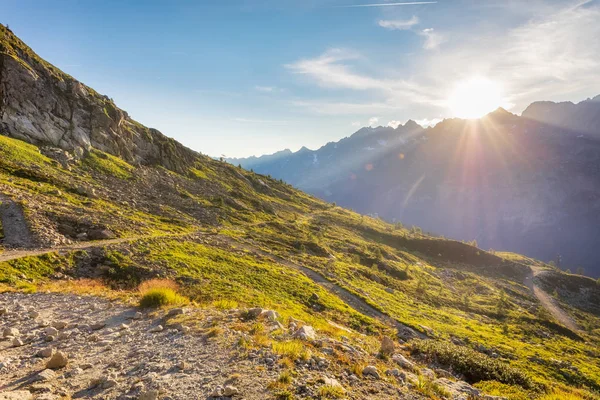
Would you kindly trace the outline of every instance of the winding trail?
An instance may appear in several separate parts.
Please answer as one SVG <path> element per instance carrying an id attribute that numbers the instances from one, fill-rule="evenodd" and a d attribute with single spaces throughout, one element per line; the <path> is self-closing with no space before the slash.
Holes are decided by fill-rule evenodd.
<path id="1" fill-rule="evenodd" d="M 339 298 L 345 303 L 356 311 L 364 315 L 380 321 L 384 324 L 395 327 L 400 332 L 405 332 L 409 330 L 414 334 L 422 338 L 427 337 L 405 325 L 367 303 L 365 300 L 339 285 L 330 281 L 321 274 L 309 268 L 269 252 L 263 250 L 255 246 L 245 242 L 239 242 L 228 236 L 218 235 L 218 237 L 228 243 L 230 246 L 246 250 L 253 253 L 266 257 L 274 262 L 296 270 L 301 272 L 318 285 Z"/>
<path id="2" fill-rule="evenodd" d="M 524 280 L 524 284 L 532 291 L 534 295 L 540 302 L 545 309 L 557 320 L 566 327 L 575 332 L 579 332 L 580 328 L 572 317 L 559 306 L 554 298 L 553 298 L 536 284 L 536 277 L 548 273 L 548 271 L 540 268 L 530 267 L 530 272 Z"/>

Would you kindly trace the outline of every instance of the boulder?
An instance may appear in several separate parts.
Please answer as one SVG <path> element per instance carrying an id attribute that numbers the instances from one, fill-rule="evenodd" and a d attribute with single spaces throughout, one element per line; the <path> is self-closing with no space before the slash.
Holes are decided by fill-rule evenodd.
<path id="1" fill-rule="evenodd" d="M 87 235 L 90 240 L 105 240 L 114 239 L 116 236 L 113 232 L 107 229 L 93 229 L 88 232 Z"/>
<path id="2" fill-rule="evenodd" d="M 313 327 L 308 325 L 304 325 L 294 333 L 293 337 L 298 338 L 304 340 L 314 340 L 316 337 L 316 333 Z"/>

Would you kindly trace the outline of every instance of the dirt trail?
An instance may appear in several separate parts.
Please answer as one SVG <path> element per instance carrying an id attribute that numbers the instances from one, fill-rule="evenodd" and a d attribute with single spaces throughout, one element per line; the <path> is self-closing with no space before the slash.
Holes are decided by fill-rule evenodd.
<path id="1" fill-rule="evenodd" d="M 580 329 L 574 319 L 563 310 L 560 307 L 552 297 L 538 286 L 535 278 L 548 272 L 542 269 L 531 267 L 531 271 L 525 279 L 524 284 L 531 290 L 542 305 L 553 317 L 565 326 L 575 332 L 578 332 Z"/>
<path id="2" fill-rule="evenodd" d="M 1 193 L 0 194 L 0 220 L 1 218 L 4 237 L 3 246 L 10 248 L 29 248 L 34 247 L 35 242 L 27 224 L 22 208 L 10 198 Z"/>
<path id="3" fill-rule="evenodd" d="M 251 244 L 239 242 L 228 236 L 222 235 L 215 235 L 220 239 L 231 245 L 229 246 L 240 248 L 268 258 L 277 263 L 299 271 L 303 273 L 314 282 L 339 298 L 359 313 L 378 320 L 387 325 L 393 326 L 401 332 L 405 332 L 410 328 L 370 305 L 363 299 L 344 288 L 330 281 L 319 273 L 311 269 L 263 250 Z M 190 235 L 190 232 L 185 234 L 175 234 L 160 236 L 144 236 L 114 239 L 94 242 L 87 242 L 77 243 L 70 245 L 51 248 L 26 250 L 17 250 L 0 253 L 0 262 L 8 261 L 31 256 L 37 256 L 56 252 L 61 253 L 76 250 L 83 250 L 138 240 L 143 238 L 176 237 Z M 196 234 L 211 235 L 204 232 L 196 232 Z M 419 332 L 415 332 L 417 335 L 422 336 Z"/>

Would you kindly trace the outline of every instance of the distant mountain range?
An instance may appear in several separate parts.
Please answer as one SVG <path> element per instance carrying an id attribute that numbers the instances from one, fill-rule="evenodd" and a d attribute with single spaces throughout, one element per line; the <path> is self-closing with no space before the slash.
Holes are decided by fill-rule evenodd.
<path id="1" fill-rule="evenodd" d="M 478 120 L 447 119 L 426 130 L 413 121 L 397 127 L 362 128 L 351 136 L 314 150 L 303 148 L 296 152 L 285 150 L 271 155 L 227 160 L 259 173 L 279 178 L 322 198 L 363 213 L 376 214 L 387 220 L 418 226 L 427 231 L 462 240 L 476 240 L 481 248 L 513 251 L 560 264 L 562 268 L 584 267 L 587 274 L 600 276 L 597 248 L 600 243 L 600 96 L 577 103 L 534 102 L 519 117 L 501 108 Z"/>

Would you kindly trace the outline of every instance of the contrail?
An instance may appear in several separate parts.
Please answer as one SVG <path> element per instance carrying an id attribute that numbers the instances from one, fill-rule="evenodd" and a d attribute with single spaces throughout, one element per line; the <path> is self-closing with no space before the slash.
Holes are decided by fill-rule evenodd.
<path id="1" fill-rule="evenodd" d="M 421 1 L 417 2 L 408 2 L 386 3 L 370 4 L 348 5 L 336 6 L 336 8 L 349 8 L 370 7 L 375 7 L 398 6 L 416 5 L 431 4 L 436 4 L 439 2 L 435 1 Z"/>

